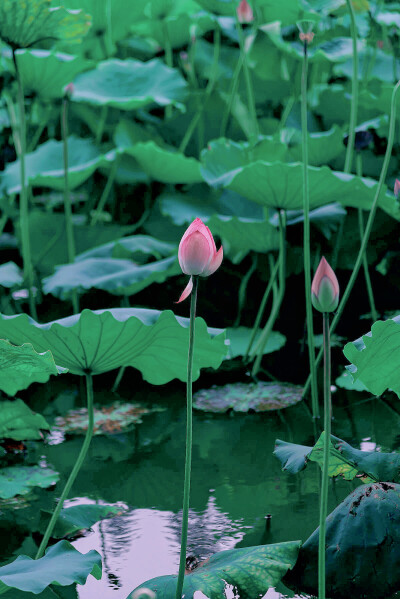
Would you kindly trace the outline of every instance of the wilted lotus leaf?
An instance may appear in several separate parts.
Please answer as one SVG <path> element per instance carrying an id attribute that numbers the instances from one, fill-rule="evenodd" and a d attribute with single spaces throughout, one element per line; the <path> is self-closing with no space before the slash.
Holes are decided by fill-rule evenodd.
<path id="1" fill-rule="evenodd" d="M 149 408 L 137 403 L 122 403 L 117 401 L 110 405 L 94 409 L 94 434 L 97 435 L 119 433 L 131 428 L 136 424 L 143 422 L 141 417 L 158 411 L 163 411 L 164 408 L 153 406 Z M 72 409 L 63 417 L 56 418 L 55 423 L 55 427 L 66 434 L 85 434 L 88 426 L 88 417 L 87 408 Z"/>
<path id="2" fill-rule="evenodd" d="M 88 30 L 91 24 L 91 17 L 80 10 L 70 11 L 61 6 L 56 7 L 52 6 L 52 0 L 3 0 L 0 4 L 0 37 L 13 48 L 26 48 L 42 40 L 60 40 L 79 43 Z"/>
<path id="3" fill-rule="evenodd" d="M 29 493 L 33 487 L 47 488 L 55 484 L 59 479 L 59 474 L 50 468 L 37 465 L 35 466 L 13 466 L 0 469 L 0 498 L 4 499 L 8 499 L 18 495 L 25 495 Z"/>
<path id="4" fill-rule="evenodd" d="M 43 416 L 32 412 L 28 406 L 19 398 L 13 401 L 9 400 L 0 401 L 0 438 L 11 439 L 16 441 L 27 440 L 41 439 L 41 430 L 49 430 L 49 426 Z"/>
<path id="5" fill-rule="evenodd" d="M 200 390 L 194 394 L 194 407 L 200 410 L 217 413 L 224 413 L 231 409 L 237 412 L 244 412 L 253 411 L 260 412 L 277 410 L 291 406 L 301 401 L 302 395 L 303 387 L 289 383 L 269 382 L 260 382 L 256 383 L 239 383 L 229 384 L 222 386 L 214 386 L 209 389 Z"/>

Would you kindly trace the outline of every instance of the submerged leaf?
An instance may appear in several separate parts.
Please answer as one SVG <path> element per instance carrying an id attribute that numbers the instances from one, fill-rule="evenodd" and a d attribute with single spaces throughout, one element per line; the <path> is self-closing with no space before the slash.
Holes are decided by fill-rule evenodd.
<path id="1" fill-rule="evenodd" d="M 59 479 L 59 474 L 50 468 L 38 466 L 12 466 L 0 469 L 0 498 L 4 499 L 8 499 L 18 495 L 26 495 L 35 487 L 47 488 L 55 484 Z"/>
<path id="2" fill-rule="evenodd" d="M 41 430 L 49 430 L 50 427 L 42 415 L 32 412 L 28 406 L 20 399 L 0 401 L 0 438 L 12 439 L 18 441 L 42 439 Z"/>

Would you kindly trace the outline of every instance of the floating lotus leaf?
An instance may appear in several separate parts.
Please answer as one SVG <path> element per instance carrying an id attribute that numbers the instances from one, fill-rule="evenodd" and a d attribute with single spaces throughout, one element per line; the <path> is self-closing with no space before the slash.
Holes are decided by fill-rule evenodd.
<path id="1" fill-rule="evenodd" d="M 8 400 L 0 401 L 0 438 L 12 439 L 17 441 L 28 440 L 42 439 L 41 430 L 49 430 L 50 428 L 48 424 L 42 415 L 33 412 L 22 400 L 18 398 L 12 401 Z"/>
<path id="2" fill-rule="evenodd" d="M 400 325 L 400 315 L 385 321 L 378 321 L 373 324 L 370 332 L 355 341 L 347 343 L 344 348 L 343 353 L 352 364 L 346 367 L 353 377 L 354 381 L 361 381 L 369 391 L 375 395 L 380 395 L 387 389 L 392 389 L 400 398 Z"/>
<path id="3" fill-rule="evenodd" d="M 59 474 L 50 468 L 38 466 L 12 466 L 0 469 L 0 499 L 8 499 L 18 495 L 25 495 L 29 493 L 33 487 L 47 488 L 55 484 L 59 479 Z"/>
<path id="4" fill-rule="evenodd" d="M 229 340 L 228 353 L 229 358 L 233 358 L 245 355 L 253 330 L 253 329 L 245 327 L 226 328 L 227 339 Z M 264 349 L 263 354 L 272 353 L 282 348 L 286 342 L 286 337 L 277 331 L 272 331 L 269 337 L 265 348 Z M 262 331 L 260 329 L 255 336 L 253 348 L 257 343 Z"/>
<path id="5" fill-rule="evenodd" d="M 17 285 L 21 285 L 23 281 L 22 271 L 15 263 L 10 261 L 4 264 L 0 265 L 0 287 L 4 287 L 11 288 Z"/>
<path id="6" fill-rule="evenodd" d="M 23 48 L 28 47 L 42 40 L 61 40 L 70 42 L 79 43 L 88 30 L 91 24 L 91 17 L 80 10 L 70 11 L 61 6 L 56 7 L 52 6 L 52 0 L 2 0 L 0 7 L 0 37 L 13 48 Z"/>
<path id="7" fill-rule="evenodd" d="M 92 550 L 85 554 L 82 554 L 66 541 L 61 541 L 48 549 L 43 557 L 37 560 L 20 554 L 15 561 L 0 568 L 0 592 L 5 592 L 6 589 L 18 589 L 22 591 L 38 594 L 51 584 L 66 586 L 76 583 L 84 585 L 90 574 L 98 580 L 102 577 L 102 566 L 101 557 L 97 551 Z"/>
<path id="8" fill-rule="evenodd" d="M 183 593 L 186 599 L 193 599 L 195 591 L 200 591 L 210 599 L 219 599 L 224 596 L 226 585 L 233 585 L 240 597 L 247 599 L 255 599 L 265 594 L 270 587 L 276 586 L 286 572 L 295 565 L 301 541 L 290 541 L 282 543 L 222 551 L 212 556 L 189 574 L 185 575 L 183 587 Z M 136 594 L 142 588 L 150 589 L 156 593 L 157 599 L 174 599 L 176 593 L 177 575 L 161 576 L 145 582 L 134 590 Z M 131 594 L 126 599 L 130 599 Z"/>
<path id="9" fill-rule="evenodd" d="M 367 389 L 360 379 L 354 381 L 353 377 L 350 372 L 344 371 L 340 376 L 336 378 L 335 383 L 338 387 L 343 388 L 348 390 L 361 391 L 359 392 L 367 391 Z"/>
<path id="10" fill-rule="evenodd" d="M 168 277 L 180 274 L 181 270 L 176 255 L 161 260 L 141 265 L 136 265 L 130 260 L 108 258 L 88 258 L 84 260 L 75 261 L 74 263 L 57 266 L 53 275 L 43 279 L 43 287 L 44 293 L 48 293 L 65 300 L 71 298 L 74 290 L 81 292 L 94 288 L 100 289 L 116 295 L 131 296 L 155 282 L 160 283 L 164 282 Z"/>
<path id="11" fill-rule="evenodd" d="M 47 187 L 57 190 L 64 190 L 64 182 L 63 145 L 61 141 L 50 140 L 37 147 L 35 151 L 26 155 L 26 183 L 34 187 Z M 113 161 L 115 157 L 114 151 L 103 155 L 92 140 L 78 138 L 71 135 L 68 139 L 69 167 L 69 186 L 71 190 L 76 188 L 88 179 L 100 166 L 104 166 Z M 18 160 L 8 164 L 1 178 L 1 184 L 8 194 L 19 193 L 21 188 L 20 179 L 20 165 Z"/>
<path id="12" fill-rule="evenodd" d="M 237 412 L 245 412 L 252 411 L 261 412 L 277 410 L 291 406 L 301 401 L 303 388 L 300 386 L 288 383 L 262 382 L 256 383 L 235 383 L 222 386 L 214 386 L 209 389 L 204 389 L 199 391 L 194 394 L 194 408 L 204 411 L 218 413 L 224 413 L 231 409 Z"/>
<path id="13" fill-rule="evenodd" d="M 101 310 L 97 311 L 85 310 L 79 314 L 44 324 L 39 324 L 31 318 L 24 314 L 13 316 L 0 315 L 0 337 L 4 336 L 16 344 L 20 340 L 29 341 L 37 351 L 50 348 L 56 361 L 69 369 L 71 373 L 82 375 L 89 371 L 93 374 L 99 374 L 124 366 L 131 366 L 140 370 L 145 380 L 154 384 L 163 384 L 175 378 L 186 381 L 187 357 L 189 334 L 189 318 L 176 317 L 170 310 L 161 312 L 157 310 L 126 308 L 115 308 L 110 310 Z M 196 318 L 196 338 L 193 374 L 194 380 L 199 377 L 200 368 L 209 367 L 218 368 L 226 354 L 225 333 L 219 329 L 208 329 L 203 319 Z"/>
<path id="14" fill-rule="evenodd" d="M 94 409 L 94 435 L 105 435 L 119 433 L 134 428 L 134 425 L 142 423 L 142 416 L 154 413 L 166 409 L 157 406 L 147 407 L 136 402 L 128 403 L 122 403 L 117 401 L 109 405 Z M 55 428 L 67 435 L 84 434 L 87 432 L 88 424 L 88 415 L 87 408 L 79 408 L 68 411 L 66 415 L 61 417 L 57 417 L 55 421 Z"/>
<path id="15" fill-rule="evenodd" d="M 37 353 L 29 342 L 19 346 L 14 346 L 8 340 L 0 339 L 0 390 L 12 396 L 21 390 L 25 389 L 34 382 L 47 382 L 52 374 L 55 375 L 67 372 L 66 368 L 56 366 L 51 351 L 46 351 L 42 353 Z"/>
<path id="16" fill-rule="evenodd" d="M 78 102 L 85 102 L 95 105 L 106 105 L 125 110 L 132 110 L 155 104 L 166 106 L 172 104 L 183 109 L 182 102 L 185 98 L 187 84 L 178 70 L 167 67 L 160 59 L 154 59 L 145 63 L 130 59 L 122 60 L 113 59 L 98 63 L 96 69 L 81 74 L 74 80 L 74 93 L 71 100 Z"/>
<path id="17" fill-rule="evenodd" d="M 347 599 L 351 597 L 372 597 L 376 599 L 386 599 L 400 588 L 400 485 L 382 482 L 360 486 L 354 491 L 326 518 L 326 595 L 335 599 Z M 299 553 L 298 561 L 292 571 L 285 577 L 284 582 L 289 586 L 314 595 L 318 595 L 318 557 L 319 529 L 316 529 L 303 545 Z"/>
<path id="18" fill-rule="evenodd" d="M 61 538 L 72 535 L 78 531 L 91 528 L 96 522 L 113 516 L 122 514 L 124 510 L 120 506 L 116 505 L 88 504 L 79 504 L 64 508 L 61 510 L 52 534 L 52 538 Z M 52 512 L 42 511 L 39 527 L 40 532 L 44 534 L 51 516 Z"/>

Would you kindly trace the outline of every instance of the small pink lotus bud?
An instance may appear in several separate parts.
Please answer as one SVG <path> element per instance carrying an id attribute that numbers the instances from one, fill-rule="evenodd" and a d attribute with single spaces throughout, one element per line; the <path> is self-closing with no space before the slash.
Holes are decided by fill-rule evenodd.
<path id="1" fill-rule="evenodd" d="M 396 197 L 396 199 L 399 195 L 400 191 L 400 180 L 398 179 L 395 180 L 394 189 L 394 194 Z"/>
<path id="2" fill-rule="evenodd" d="M 303 41 L 307 41 L 307 43 L 311 43 L 314 37 L 314 33 L 312 32 L 306 33 L 300 32 L 299 35 L 300 40 Z"/>
<path id="3" fill-rule="evenodd" d="M 239 5 L 237 8 L 237 13 L 238 19 L 240 23 L 249 23 L 253 21 L 254 17 L 252 9 L 247 0 L 241 0 Z"/>
<path id="4" fill-rule="evenodd" d="M 337 308 L 339 300 L 339 286 L 338 281 L 334 272 L 324 257 L 322 257 L 313 279 L 311 289 L 311 295 L 312 303 L 315 309 L 321 312 L 332 312 Z"/>
<path id="5" fill-rule="evenodd" d="M 191 293 L 193 285 L 192 279 L 192 275 L 199 275 L 205 277 L 214 273 L 220 267 L 223 257 L 223 250 L 222 246 L 217 252 L 214 239 L 208 227 L 202 222 L 200 218 L 196 218 L 187 229 L 183 236 L 179 245 L 178 254 L 179 263 L 183 272 L 191 276 L 188 284 L 177 303 L 183 301 Z"/>
<path id="6" fill-rule="evenodd" d="M 68 97 L 71 97 L 74 91 L 74 86 L 72 82 L 70 83 L 64 87 L 64 95 Z"/>

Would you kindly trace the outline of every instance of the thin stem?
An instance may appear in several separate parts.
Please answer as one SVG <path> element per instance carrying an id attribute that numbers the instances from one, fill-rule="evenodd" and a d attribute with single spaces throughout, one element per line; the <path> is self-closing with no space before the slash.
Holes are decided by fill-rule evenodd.
<path id="1" fill-rule="evenodd" d="M 165 62 L 168 67 L 173 68 L 173 53 L 169 35 L 167 22 L 164 18 L 162 21 L 163 32 L 164 38 L 164 42 Z M 167 105 L 165 109 L 165 117 L 168 121 L 172 116 L 172 105 Z"/>
<path id="2" fill-rule="evenodd" d="M 351 275 L 330 328 L 330 333 L 333 333 L 340 319 L 349 297 L 360 269 L 362 262 L 363 256 L 366 250 L 372 228 L 382 189 L 386 176 L 392 151 L 394 138 L 396 116 L 395 111 L 398 91 L 400 87 L 400 80 L 394 88 L 392 94 L 389 127 L 389 133 L 385 156 L 375 196 L 371 207 L 359 252 Z M 310 376 L 305 385 L 303 392 L 303 398 L 308 391 L 310 383 Z M 323 352 L 321 349 L 317 357 L 316 362 L 317 368 L 321 360 Z"/>
<path id="3" fill-rule="evenodd" d="M 373 291 L 370 277 L 369 273 L 368 262 L 366 253 L 364 253 L 363 258 L 363 264 L 364 276 L 366 284 L 369 301 L 373 323 L 378 319 L 378 314 L 376 309 Z M 360 241 L 362 241 L 364 234 L 364 221 L 363 210 L 360 208 L 358 208 L 358 221 L 359 227 Z M 356 154 L 356 172 L 357 176 L 362 177 L 362 156 L 359 150 Z"/>
<path id="4" fill-rule="evenodd" d="M 286 215 L 284 210 L 279 210 L 279 217 L 280 246 L 279 251 L 279 291 L 277 299 L 273 304 L 271 313 L 258 342 L 255 351 L 257 354 L 252 370 L 252 377 L 256 377 L 260 367 L 263 354 L 271 332 L 278 316 L 280 307 L 282 303 L 285 292 L 286 278 Z"/>
<path id="5" fill-rule="evenodd" d="M 100 199 L 97 207 L 92 216 L 90 224 L 92 227 L 96 224 L 105 206 L 113 184 L 116 176 L 120 160 L 120 154 L 118 154 L 115 159 L 110 170 L 107 182 Z"/>
<path id="6" fill-rule="evenodd" d="M 326 537 L 326 525 L 328 494 L 328 476 L 331 429 L 331 393 L 330 389 L 331 373 L 330 344 L 329 319 L 329 313 L 323 312 L 323 340 L 324 362 L 324 437 L 323 462 L 321 486 L 320 509 L 319 544 L 318 575 L 318 599 L 325 599 L 326 585 L 325 577 Z"/>
<path id="7" fill-rule="evenodd" d="M 236 319 L 233 326 L 235 327 L 239 326 L 240 321 L 243 308 L 244 304 L 245 304 L 247 287 L 250 279 L 252 275 L 255 271 L 257 266 L 257 254 L 252 254 L 252 263 L 249 269 L 242 278 L 239 288 L 238 297 L 238 311 Z"/>
<path id="8" fill-rule="evenodd" d="M 192 451 L 192 371 L 195 336 L 195 323 L 196 307 L 198 284 L 198 276 L 193 276 L 193 288 L 191 296 L 189 336 L 188 362 L 187 375 L 187 420 L 186 443 L 185 471 L 182 522 L 181 547 L 179 569 L 176 592 L 176 599 L 181 599 L 183 587 L 186 561 L 187 538 L 190 494 L 191 471 Z"/>
<path id="9" fill-rule="evenodd" d="M 315 363 L 315 355 L 313 321 L 311 294 L 311 266 L 310 233 L 309 203 L 308 162 L 308 142 L 307 135 L 308 131 L 307 118 L 307 86 L 308 64 L 308 41 L 304 40 L 303 66 L 302 70 L 301 89 L 301 113 L 302 135 L 303 171 L 303 211 L 304 215 L 303 238 L 304 271 L 305 279 L 305 295 L 309 362 L 311 381 L 312 408 L 313 418 L 319 418 L 318 388 L 316 366 Z"/>
<path id="10" fill-rule="evenodd" d="M 347 7 L 349 11 L 351 25 L 350 27 L 352 40 L 353 60 L 352 87 L 351 112 L 350 115 L 349 132 L 344 169 L 345 174 L 351 172 L 355 138 L 355 133 L 357 117 L 358 103 L 358 61 L 357 38 L 357 30 L 353 6 L 351 0 L 346 0 Z"/>
<path id="11" fill-rule="evenodd" d="M 225 137 L 229 119 L 232 109 L 238 86 L 240 73 L 243 65 L 244 59 L 244 54 L 240 53 L 233 75 L 229 92 L 227 106 L 222 118 L 221 125 L 220 136 Z"/>
<path id="12" fill-rule="evenodd" d="M 243 56 L 243 67 L 248 103 L 248 108 L 252 123 L 251 139 L 254 141 L 258 138 L 259 133 L 254 92 L 250 71 L 247 59 L 244 36 L 242 25 L 239 21 L 235 6 L 235 22 L 239 40 L 240 51 Z"/>
<path id="13" fill-rule="evenodd" d="M 44 553 L 63 505 L 80 470 L 85 458 L 90 445 L 93 434 L 94 419 L 93 398 L 93 382 L 91 373 L 86 373 L 86 388 L 87 398 L 88 420 L 88 427 L 82 447 L 59 500 L 48 525 L 43 538 L 36 555 L 35 559 L 38 559 L 42 557 Z"/>
<path id="14" fill-rule="evenodd" d="M 20 198 L 20 223 L 22 250 L 24 277 L 28 287 L 30 314 L 37 321 L 37 315 L 34 295 L 33 291 L 34 275 L 31 257 L 29 229 L 29 212 L 28 191 L 26 183 L 26 168 L 25 164 L 26 144 L 26 133 L 25 114 L 24 95 L 22 79 L 18 69 L 17 61 L 14 49 L 13 52 L 13 59 L 17 78 L 18 90 L 19 122 L 19 143 L 20 181 L 21 185 Z"/>
<path id="15" fill-rule="evenodd" d="M 62 101 L 61 126 L 63 145 L 64 180 L 64 207 L 66 227 L 67 245 L 68 262 L 73 263 L 75 259 L 75 245 L 71 202 L 69 188 L 69 175 L 68 171 L 69 167 L 68 144 L 68 109 L 69 99 L 67 94 Z M 72 293 L 72 303 L 74 315 L 75 314 L 79 313 L 79 301 L 77 291 L 75 288 Z"/>
<path id="16" fill-rule="evenodd" d="M 111 0 L 106 0 L 104 8 L 105 10 L 106 23 L 105 38 L 105 42 L 107 57 L 111 57 L 113 49 L 112 34 L 112 19 Z"/>
<path id="17" fill-rule="evenodd" d="M 103 105 L 101 109 L 100 116 L 96 132 L 95 142 L 97 144 L 101 143 L 107 118 L 108 114 L 108 107 L 107 105 Z"/>

